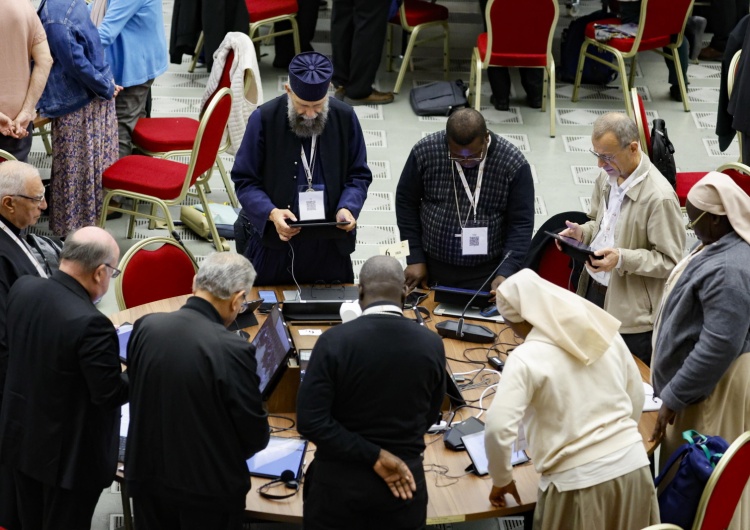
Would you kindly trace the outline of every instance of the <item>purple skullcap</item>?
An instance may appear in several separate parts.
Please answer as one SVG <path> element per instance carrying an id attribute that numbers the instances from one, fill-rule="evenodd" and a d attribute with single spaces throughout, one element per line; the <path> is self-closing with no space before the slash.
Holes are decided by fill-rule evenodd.
<path id="1" fill-rule="evenodd" d="M 326 96 L 333 72 L 332 63 L 327 57 L 317 52 L 305 52 L 297 55 L 293 58 L 289 66 L 289 84 L 291 89 L 298 98 L 305 101 L 313 102 L 321 100 Z"/>

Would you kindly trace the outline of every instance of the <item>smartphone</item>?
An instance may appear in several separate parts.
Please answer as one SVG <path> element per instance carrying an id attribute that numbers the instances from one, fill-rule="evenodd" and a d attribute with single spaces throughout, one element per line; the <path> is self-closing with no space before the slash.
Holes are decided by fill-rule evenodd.
<path id="1" fill-rule="evenodd" d="M 265 314 L 269 313 L 272 309 L 278 302 L 275 291 L 269 290 L 259 290 L 259 296 L 263 301 L 260 305 L 258 309 L 259 312 Z"/>

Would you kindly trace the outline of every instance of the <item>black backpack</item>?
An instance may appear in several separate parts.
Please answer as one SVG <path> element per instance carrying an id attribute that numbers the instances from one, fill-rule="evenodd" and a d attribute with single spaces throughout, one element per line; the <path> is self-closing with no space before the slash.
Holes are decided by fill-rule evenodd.
<path id="1" fill-rule="evenodd" d="M 468 106 L 466 94 L 468 88 L 462 80 L 458 80 L 454 82 L 446 81 L 440 81 L 413 88 L 410 93 L 410 103 L 415 114 L 422 116 L 449 116 L 455 109 Z"/>
<path id="2" fill-rule="evenodd" d="M 568 83 L 574 83 L 581 47 L 584 41 L 586 27 L 588 23 L 612 17 L 612 15 L 604 11 L 597 11 L 589 15 L 584 16 L 572 21 L 567 29 L 563 30 L 561 40 L 561 62 L 559 70 L 559 80 Z M 590 84 L 606 85 L 616 80 L 619 75 L 616 71 L 587 57 L 584 62 L 581 84 Z M 596 48 L 592 46 L 588 48 L 588 52 L 610 62 L 614 60 L 613 54 L 606 52 L 601 52 Z"/>
<path id="3" fill-rule="evenodd" d="M 651 131 L 651 161 L 659 170 L 672 186 L 676 190 L 676 166 L 674 156 L 675 149 L 668 136 L 664 119 L 653 119 L 653 127 Z"/>

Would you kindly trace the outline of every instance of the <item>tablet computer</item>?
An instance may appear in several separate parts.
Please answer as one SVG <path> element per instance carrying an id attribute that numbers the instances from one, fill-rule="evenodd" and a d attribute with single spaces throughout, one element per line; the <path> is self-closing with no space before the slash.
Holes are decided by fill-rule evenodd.
<path id="1" fill-rule="evenodd" d="M 133 325 L 129 323 L 124 323 L 117 328 L 117 333 L 119 345 L 119 355 L 120 359 L 123 364 L 127 364 L 127 347 L 129 340 L 131 334 L 133 329 Z"/>
<path id="2" fill-rule="evenodd" d="M 350 223 L 346 221 L 293 221 L 287 218 L 287 225 L 291 227 L 305 228 L 306 227 L 332 227 L 345 226 Z"/>
<path id="3" fill-rule="evenodd" d="M 545 234 L 560 242 L 562 251 L 574 259 L 581 262 L 587 262 L 589 256 L 593 256 L 598 259 L 600 257 L 595 254 L 595 251 L 588 246 L 574 238 L 547 231 L 545 231 Z"/>
<path id="4" fill-rule="evenodd" d="M 464 435 L 461 439 L 471 460 L 472 464 L 467 470 L 473 472 L 478 475 L 482 476 L 488 474 L 488 460 L 485 447 L 485 433 L 483 429 L 482 431 Z M 511 465 L 514 466 L 527 462 L 530 460 L 525 451 L 515 451 L 515 446 L 511 458 Z"/>
<path id="5" fill-rule="evenodd" d="M 308 442 L 300 439 L 271 436 L 267 447 L 247 460 L 247 464 L 250 475 L 274 479 L 280 478 L 282 473 L 288 470 L 293 472 L 296 480 L 301 479 Z"/>
<path id="6" fill-rule="evenodd" d="M 459 305 L 463 307 L 477 294 L 472 303 L 472 307 L 482 309 L 489 305 L 489 301 L 492 295 L 489 291 L 479 291 L 468 289 L 437 285 L 432 287 L 434 294 L 434 301 L 437 303 L 443 303 Z"/>

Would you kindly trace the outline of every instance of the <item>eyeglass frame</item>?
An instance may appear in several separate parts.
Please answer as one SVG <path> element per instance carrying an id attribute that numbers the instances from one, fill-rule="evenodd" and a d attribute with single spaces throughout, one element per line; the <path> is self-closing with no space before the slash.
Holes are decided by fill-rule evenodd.
<path id="1" fill-rule="evenodd" d="M 14 194 L 11 196 L 24 198 L 26 199 L 34 202 L 38 204 L 40 204 L 45 201 L 46 197 L 44 193 L 39 196 L 35 197 L 33 197 L 21 194 Z"/>
<path id="2" fill-rule="evenodd" d="M 255 300 L 247 300 L 246 295 L 247 294 L 243 294 L 243 301 L 238 311 L 238 314 L 242 314 L 242 313 L 246 312 L 249 307 L 254 301 Z"/>
<path id="3" fill-rule="evenodd" d="M 608 164 L 615 160 L 617 154 L 607 155 L 603 155 L 598 153 L 592 149 L 589 149 L 589 152 L 599 159 Z"/>
<path id="4" fill-rule="evenodd" d="M 105 262 L 101 264 L 113 271 L 111 277 L 113 279 L 118 277 L 122 272 L 121 270 L 116 267 L 112 266 Z"/>
<path id="5" fill-rule="evenodd" d="M 684 227 L 688 230 L 694 230 L 694 227 L 701 218 L 707 213 L 709 213 L 707 211 L 703 211 L 695 220 L 689 220 L 689 222 Z"/>
<path id="6" fill-rule="evenodd" d="M 475 157 L 455 157 L 451 155 L 450 150 L 448 153 L 448 158 L 450 162 L 460 163 L 465 162 L 480 162 L 485 159 L 488 149 L 488 140 L 489 136 L 487 135 L 484 140 L 482 149 L 479 158 Z"/>

